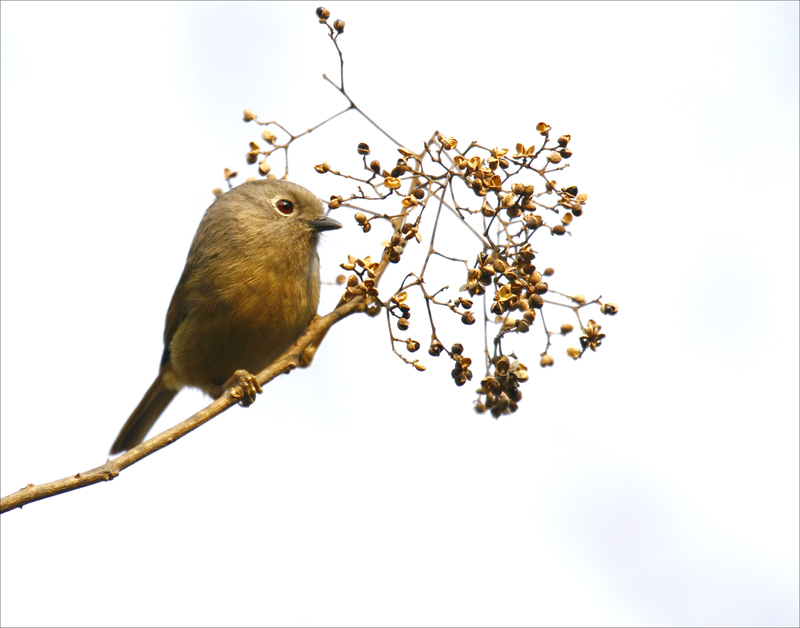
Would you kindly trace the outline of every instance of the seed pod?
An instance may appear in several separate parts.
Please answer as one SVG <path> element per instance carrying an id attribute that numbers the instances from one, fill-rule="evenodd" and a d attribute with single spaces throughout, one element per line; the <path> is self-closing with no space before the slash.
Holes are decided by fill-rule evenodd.
<path id="1" fill-rule="evenodd" d="M 334 29 L 338 32 L 336 33 L 342 34 L 344 30 L 345 26 L 345 22 L 343 20 L 339 19 L 334 22 Z"/>
<path id="2" fill-rule="evenodd" d="M 318 7 L 316 10 L 316 14 L 318 18 L 322 21 L 323 21 L 327 20 L 330 16 L 330 11 L 327 9 L 323 7 Z"/>
<path id="3" fill-rule="evenodd" d="M 601 310 L 602 313 L 608 315 L 616 315 L 619 310 L 617 305 L 612 303 L 607 303 L 602 305 Z"/>
<path id="4" fill-rule="evenodd" d="M 382 306 L 380 302 L 375 299 L 371 299 L 366 305 L 364 310 L 365 314 L 369 316 L 374 318 L 380 313 Z"/>
<path id="5" fill-rule="evenodd" d="M 482 272 L 477 268 L 473 268 L 468 271 L 467 285 L 471 286 L 476 284 L 480 280 Z"/>
<path id="6" fill-rule="evenodd" d="M 502 356 L 497 359 L 495 366 L 495 371 L 498 376 L 502 377 L 507 375 L 510 364 L 510 361 L 507 356 Z"/>
<path id="7" fill-rule="evenodd" d="M 495 393 L 500 391 L 500 383 L 496 377 L 490 376 L 486 376 L 481 382 L 481 388 L 487 393 Z"/>
<path id="8" fill-rule="evenodd" d="M 410 327 L 409 322 L 405 317 L 401 318 L 397 321 L 397 325 L 398 329 L 405 331 Z"/>
<path id="9" fill-rule="evenodd" d="M 529 261 L 535 259 L 535 254 L 532 249 L 530 243 L 526 243 L 522 247 L 519 252 L 519 256 L 522 260 Z"/>
<path id="10" fill-rule="evenodd" d="M 443 345 L 437 341 L 433 341 L 428 350 L 428 352 L 431 356 L 438 357 L 444 349 Z"/>
<path id="11" fill-rule="evenodd" d="M 366 155 L 365 156 L 370 154 L 370 149 L 368 145 L 368 144 L 362 142 L 358 144 L 358 154 L 362 155 Z"/>
<path id="12" fill-rule="evenodd" d="M 532 230 L 538 229 L 543 223 L 542 217 L 537 214 L 528 214 L 525 218 L 525 223 L 528 228 Z"/>

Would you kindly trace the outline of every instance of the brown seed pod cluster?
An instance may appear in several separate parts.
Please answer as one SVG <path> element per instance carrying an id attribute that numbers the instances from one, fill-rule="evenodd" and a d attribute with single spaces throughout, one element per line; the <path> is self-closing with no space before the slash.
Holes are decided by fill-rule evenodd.
<path id="1" fill-rule="evenodd" d="M 473 376 L 472 372 L 469 368 L 472 362 L 471 359 L 463 355 L 463 345 L 460 343 L 455 343 L 452 347 L 450 353 L 451 357 L 455 363 L 451 373 L 452 378 L 457 386 L 463 386 L 466 382 L 471 380 Z"/>
<path id="2" fill-rule="evenodd" d="M 351 274 L 336 282 L 344 285 L 343 302 L 364 299 L 362 311 L 372 316 L 385 312 L 393 353 L 420 372 L 426 370 L 416 354 L 435 358 L 445 354 L 454 362 L 450 375 L 457 387 L 472 381 L 474 364 L 463 348 L 482 336 L 483 377 L 477 390 L 476 410 L 498 417 L 516 411 L 522 397 L 519 385 L 528 379 L 527 367 L 520 361 L 540 336 L 542 345 L 535 348 L 541 368 L 555 365 L 552 346 L 577 329 L 580 346 L 566 348 L 566 355 L 579 360 L 587 350 L 597 351 L 605 337 L 595 320 L 583 321 L 581 311 L 589 306 L 613 317 L 619 306 L 572 292 L 560 292 L 551 266 L 538 263 L 546 246 L 572 234 L 586 214 L 588 195 L 572 182 L 562 185 L 556 181 L 572 163 L 574 143 L 570 134 L 556 135 L 548 122 L 521 126 L 520 141 L 511 148 L 472 141 L 466 145 L 438 130 L 411 150 L 397 142 L 388 151 L 382 142 L 389 136 L 372 118 L 366 118 L 382 132 L 349 144 L 361 163 L 361 170 L 346 166 L 344 156 L 319 154 L 314 169 L 321 176 L 338 178 L 341 186 L 327 204 L 332 212 L 352 211 L 352 219 L 363 234 L 381 233 L 379 260 L 352 255 L 340 266 Z M 344 88 L 344 59 L 338 40 L 346 25 L 321 6 L 315 12 L 340 56 L 340 83 L 324 78 L 350 100 L 347 109 L 296 135 L 276 122 L 261 122 L 253 111 L 246 108 L 243 120 L 261 125 L 264 148 L 251 141 L 245 160 L 262 176 L 275 177 L 267 162 L 277 150 L 286 153 L 284 177 L 288 176 L 288 152 L 293 143 L 347 111 L 361 112 Z M 473 242 L 470 251 L 451 252 L 452 239 L 442 238 L 441 220 L 455 215 L 457 228 L 464 228 L 460 242 Z M 393 266 L 401 268 L 399 285 L 379 286 L 385 270 Z M 407 260 L 416 256 L 423 263 L 412 270 Z M 237 173 L 226 169 L 228 183 Z M 481 350 L 469 349 L 474 357 Z"/>
<path id="3" fill-rule="evenodd" d="M 495 419 L 503 415 L 515 412 L 522 397 L 522 393 L 519 389 L 519 383 L 528 380 L 528 374 L 526 366 L 504 354 L 492 359 L 491 371 L 481 381 L 481 385 L 476 391 L 479 395 L 479 399 L 475 406 L 476 412 L 483 413 L 489 411 Z"/>

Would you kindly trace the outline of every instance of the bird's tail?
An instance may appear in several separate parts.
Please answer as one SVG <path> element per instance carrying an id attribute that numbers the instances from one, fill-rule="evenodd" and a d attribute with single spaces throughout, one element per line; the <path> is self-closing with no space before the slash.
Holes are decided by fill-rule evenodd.
<path id="1" fill-rule="evenodd" d="M 155 380 L 122 428 L 110 451 L 111 455 L 123 452 L 134 447 L 142 442 L 153 425 L 175 396 L 178 391 L 167 387 L 164 382 L 162 372 Z"/>

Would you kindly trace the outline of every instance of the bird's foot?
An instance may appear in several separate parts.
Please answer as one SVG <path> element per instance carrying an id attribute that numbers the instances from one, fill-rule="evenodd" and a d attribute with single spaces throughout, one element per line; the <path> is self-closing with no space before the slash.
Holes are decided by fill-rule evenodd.
<path id="1" fill-rule="evenodd" d="M 262 393 L 262 389 L 255 376 L 245 370 L 239 369 L 234 374 L 234 381 L 239 383 L 230 390 L 232 396 L 239 399 L 240 405 L 247 407 L 255 401 L 256 395 Z"/>

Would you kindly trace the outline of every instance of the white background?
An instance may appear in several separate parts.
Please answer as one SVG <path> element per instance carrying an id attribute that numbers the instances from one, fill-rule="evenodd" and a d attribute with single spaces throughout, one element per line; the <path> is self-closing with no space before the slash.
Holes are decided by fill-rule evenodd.
<path id="1" fill-rule="evenodd" d="M 539 328 L 522 348 L 531 371 L 520 412 L 497 421 L 471 411 L 472 392 L 453 386 L 447 363 L 419 353 L 429 371 L 419 374 L 390 355 L 384 319 L 352 318 L 332 329 L 312 368 L 275 381 L 249 411 L 236 408 L 109 482 L 33 504 L 2 516 L 0 619 L 7 625 L 798 625 L 798 5 L 794 3 L 338 3 L 327 7 L 345 21 L 346 84 L 357 104 L 415 150 L 436 128 L 461 140 L 503 146 L 539 141 L 534 127 L 541 119 L 574 139 L 569 180 L 591 195 L 571 237 L 538 241 L 543 263 L 558 269 L 550 285 L 620 303 L 617 318 L 599 317 L 607 338 L 598 352 L 573 363 L 557 344 L 554 369 L 535 366 L 545 341 Z M 32 3 L 2 4 L 2 495 L 102 464 L 116 433 L 157 372 L 166 308 L 197 224 L 227 166 L 245 175 L 244 154 L 259 130 L 240 121 L 244 106 L 299 131 L 340 110 L 345 102 L 320 76 L 337 74 L 338 60 L 310 3 Z M 327 198 L 340 183 L 312 171 L 313 163 L 353 160 L 358 141 L 382 145 L 376 131 L 352 114 L 311 136 L 293 155 L 291 178 Z M 364 236 L 344 213 L 345 229 L 327 235 L 321 249 L 326 280 L 346 255 L 376 253 L 381 237 Z M 200 393 L 185 391 L 157 424 L 166 428 L 206 404 Z M 325 288 L 321 311 L 335 304 L 340 289 Z"/>

